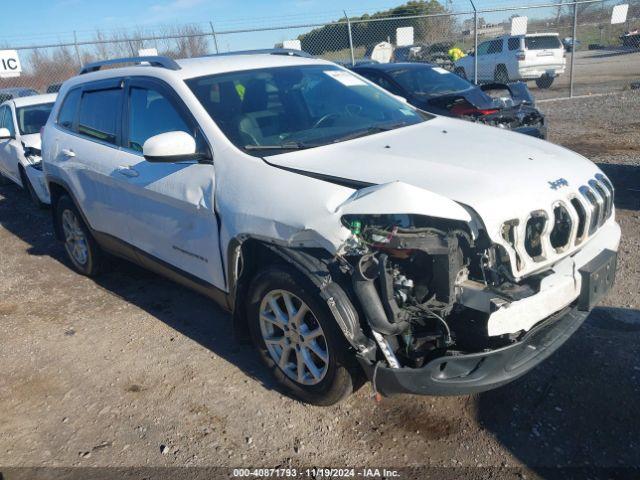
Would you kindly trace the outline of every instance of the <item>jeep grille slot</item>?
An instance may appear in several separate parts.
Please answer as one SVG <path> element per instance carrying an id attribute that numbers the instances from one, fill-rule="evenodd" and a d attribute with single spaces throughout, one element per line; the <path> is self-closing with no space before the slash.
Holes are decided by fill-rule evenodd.
<path id="1" fill-rule="evenodd" d="M 561 251 L 568 246 L 572 229 L 572 221 L 569 213 L 565 207 L 561 205 L 559 205 L 554 208 L 554 225 L 550 235 L 550 241 L 553 248 L 557 251 Z"/>
<path id="2" fill-rule="evenodd" d="M 605 220 L 609 218 L 613 212 L 614 194 L 613 187 L 609 181 L 601 174 L 597 174 L 596 177 L 598 187 L 602 192 L 605 198 L 605 209 L 604 218 Z"/>
<path id="3" fill-rule="evenodd" d="M 579 244 L 584 238 L 585 234 L 586 220 L 586 212 L 580 201 L 576 198 L 572 198 L 571 203 L 576 212 L 578 216 L 578 222 L 575 245 Z"/>
<path id="4" fill-rule="evenodd" d="M 543 255 L 542 234 L 544 231 L 546 224 L 546 217 L 539 212 L 534 212 L 526 223 L 525 236 L 525 249 L 528 255 L 535 261 L 539 261 L 543 260 Z"/>
<path id="5" fill-rule="evenodd" d="M 592 235 L 596 230 L 598 225 L 598 221 L 600 214 L 600 205 L 595 195 L 590 188 L 586 186 L 583 186 L 579 189 L 581 194 L 585 197 L 590 206 L 590 210 L 591 214 L 590 216 L 589 235 Z"/>

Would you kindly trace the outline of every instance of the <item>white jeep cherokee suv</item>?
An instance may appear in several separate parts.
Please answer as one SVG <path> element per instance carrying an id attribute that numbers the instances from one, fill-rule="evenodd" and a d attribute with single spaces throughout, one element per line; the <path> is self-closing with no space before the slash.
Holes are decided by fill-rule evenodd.
<path id="1" fill-rule="evenodd" d="M 75 269 L 86 276 L 98 273 L 107 252 L 130 260 L 205 293 L 231 312 L 236 333 L 252 338 L 264 362 L 285 387 L 305 401 L 327 405 L 349 395 L 365 374 L 379 393 L 460 394 L 498 387 L 527 372 L 558 348 L 576 329 L 613 283 L 620 230 L 614 219 L 613 185 L 591 161 L 560 146 L 510 132 L 421 112 L 360 77 L 332 63 L 282 51 L 179 59 L 156 57 L 118 60 L 142 65 L 100 70 L 106 62 L 86 66 L 81 74 L 64 83 L 43 137 L 45 171 L 51 195 L 55 227 Z"/>

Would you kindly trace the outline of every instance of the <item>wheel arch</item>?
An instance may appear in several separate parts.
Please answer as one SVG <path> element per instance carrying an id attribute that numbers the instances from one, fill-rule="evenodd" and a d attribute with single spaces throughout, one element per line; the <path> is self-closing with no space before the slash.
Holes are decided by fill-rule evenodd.
<path id="1" fill-rule="evenodd" d="M 248 321 L 245 302 L 251 281 L 259 271 L 269 266 L 278 264 L 293 268 L 304 275 L 316 288 L 320 297 L 327 305 L 333 317 L 349 344 L 359 352 L 373 351 L 374 344 L 363 332 L 360 325 L 358 310 L 348 293 L 349 287 L 341 280 L 335 257 L 325 250 L 317 248 L 292 248 L 269 243 L 263 240 L 249 237 L 244 239 L 236 238 L 231 241 L 228 249 L 229 297 L 233 313 L 233 326 L 235 338 L 246 342 L 249 338 Z"/>
<path id="2" fill-rule="evenodd" d="M 63 180 L 47 178 L 47 184 L 50 194 L 50 199 L 51 211 L 54 229 L 54 233 L 57 239 L 62 241 L 64 237 L 63 233 L 55 220 L 57 204 L 61 197 L 66 195 L 71 199 L 86 225 L 90 228 L 84 213 L 80 207 L 78 202 L 71 190 Z"/>

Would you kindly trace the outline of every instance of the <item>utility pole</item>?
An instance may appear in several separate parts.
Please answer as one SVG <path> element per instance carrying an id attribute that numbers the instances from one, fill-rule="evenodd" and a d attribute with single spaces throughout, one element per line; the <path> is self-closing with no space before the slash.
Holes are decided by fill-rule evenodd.
<path id="1" fill-rule="evenodd" d="M 474 82 L 477 86 L 478 82 L 478 51 L 477 53 L 478 47 L 478 12 L 474 3 L 473 0 L 469 0 L 474 11 Z"/>

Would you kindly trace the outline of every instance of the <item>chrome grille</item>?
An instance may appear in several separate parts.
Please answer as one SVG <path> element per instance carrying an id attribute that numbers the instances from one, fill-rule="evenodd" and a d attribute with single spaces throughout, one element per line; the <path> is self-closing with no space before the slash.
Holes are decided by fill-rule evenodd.
<path id="1" fill-rule="evenodd" d="M 578 195 L 572 194 L 555 202 L 551 208 L 552 218 L 548 219 L 543 210 L 532 211 L 523 222 L 513 219 L 503 223 L 502 238 L 511 248 L 509 254 L 515 273 L 523 271 L 528 262 L 539 263 L 578 245 L 591 236 L 611 217 L 614 207 L 614 189 L 610 181 L 603 174 L 597 174 L 594 178 L 578 188 Z"/>

